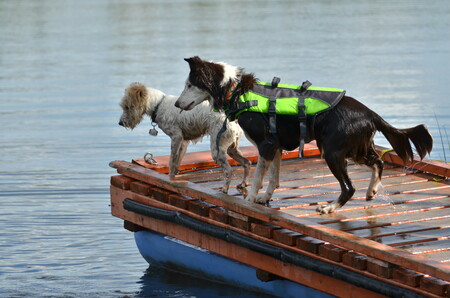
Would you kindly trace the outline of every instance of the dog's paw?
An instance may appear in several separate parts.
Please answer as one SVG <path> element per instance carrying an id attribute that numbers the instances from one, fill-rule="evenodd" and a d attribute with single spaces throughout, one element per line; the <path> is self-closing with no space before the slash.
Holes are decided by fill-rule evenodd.
<path id="1" fill-rule="evenodd" d="M 366 201 L 371 201 L 375 199 L 377 193 L 375 191 L 374 193 L 366 194 Z"/>
<path id="2" fill-rule="evenodd" d="M 251 202 L 256 202 L 256 197 L 255 195 L 247 194 L 249 195 L 245 196 L 245 200 Z"/>
<path id="3" fill-rule="evenodd" d="M 170 170 L 168 174 L 168 175 L 170 178 L 174 178 L 178 173 L 178 170 Z"/>
<path id="4" fill-rule="evenodd" d="M 248 191 L 247 188 L 241 188 L 243 189 L 238 189 L 238 192 L 242 194 L 245 199 L 248 195 Z"/>
<path id="5" fill-rule="evenodd" d="M 227 194 L 228 192 L 228 187 L 224 186 L 221 188 L 221 192 Z"/>
<path id="6" fill-rule="evenodd" d="M 244 196 L 244 198 L 248 196 L 248 191 L 246 187 L 246 184 L 245 183 L 241 183 L 236 186 L 237 191 Z"/>
<path id="7" fill-rule="evenodd" d="M 369 190 L 367 191 L 366 196 L 366 201 L 370 201 L 375 199 L 378 193 L 378 190 L 374 190 L 376 189 L 369 191 Z"/>
<path id="8" fill-rule="evenodd" d="M 321 214 L 328 214 L 334 212 L 334 211 L 336 208 L 334 204 L 329 204 L 327 205 L 321 205 L 318 207 L 317 207 L 316 211 Z"/>
<path id="9" fill-rule="evenodd" d="M 238 190 L 245 189 L 248 184 L 244 182 L 241 183 L 236 186 L 236 187 Z"/>
<path id="10" fill-rule="evenodd" d="M 256 203 L 264 205 L 268 205 L 268 204 L 271 199 L 271 197 L 269 195 L 265 194 L 260 194 L 262 195 L 258 195 L 256 199 Z"/>

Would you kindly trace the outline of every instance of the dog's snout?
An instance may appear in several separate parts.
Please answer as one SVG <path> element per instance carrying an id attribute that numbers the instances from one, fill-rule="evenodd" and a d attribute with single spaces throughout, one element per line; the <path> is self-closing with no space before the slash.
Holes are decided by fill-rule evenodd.
<path id="1" fill-rule="evenodd" d="M 178 101 L 175 102 L 175 107 L 180 108 L 180 105 Z"/>
<path id="2" fill-rule="evenodd" d="M 122 120 L 120 120 L 118 124 L 121 126 L 124 126 L 124 124 Z"/>

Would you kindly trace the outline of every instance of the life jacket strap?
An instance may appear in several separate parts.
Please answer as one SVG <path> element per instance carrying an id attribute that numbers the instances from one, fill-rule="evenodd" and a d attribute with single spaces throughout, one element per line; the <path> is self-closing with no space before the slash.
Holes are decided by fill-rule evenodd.
<path id="1" fill-rule="evenodd" d="M 270 98 L 269 101 L 268 113 L 269 119 L 269 133 L 271 134 L 275 134 L 277 133 L 276 122 L 276 99 L 274 98 Z"/>
<path id="2" fill-rule="evenodd" d="M 216 139 L 216 150 L 219 151 L 220 139 L 221 139 L 223 134 L 227 129 L 227 127 L 228 117 L 225 117 L 221 130 L 218 133 Z"/>
<path id="3" fill-rule="evenodd" d="M 227 123 L 229 119 L 229 118 L 233 118 L 234 121 L 235 116 L 238 112 L 251 107 L 254 106 L 258 105 L 258 100 L 251 100 L 249 101 L 243 102 L 239 102 L 235 104 L 235 108 L 233 109 L 226 110 L 225 113 L 226 117 L 225 118 L 221 129 L 218 133 L 216 140 L 216 145 L 218 151 L 219 149 L 220 140 L 227 127 Z"/>
<path id="4" fill-rule="evenodd" d="M 249 101 L 243 102 L 239 102 L 236 104 L 236 108 L 234 109 L 232 113 L 235 113 L 240 111 L 244 109 L 247 109 L 253 106 L 257 106 L 258 104 L 258 100 L 251 100 Z"/>
<path id="5" fill-rule="evenodd" d="M 299 97 L 298 100 L 298 115 L 300 131 L 300 135 L 299 154 L 299 158 L 303 158 L 303 151 L 305 143 L 305 139 L 307 139 L 308 138 L 307 133 L 307 125 L 306 120 L 307 122 L 307 116 L 305 110 L 305 98 L 303 97 Z"/>
<path id="6" fill-rule="evenodd" d="M 269 133 L 271 134 L 275 134 L 277 133 L 276 122 L 276 103 L 277 99 L 275 98 L 270 97 L 269 100 L 268 114 L 269 118 Z M 280 83 L 280 78 L 278 77 L 274 77 L 271 83 L 272 87 L 273 88 L 277 88 L 279 83 Z M 276 94 L 272 94 L 273 97 Z"/>

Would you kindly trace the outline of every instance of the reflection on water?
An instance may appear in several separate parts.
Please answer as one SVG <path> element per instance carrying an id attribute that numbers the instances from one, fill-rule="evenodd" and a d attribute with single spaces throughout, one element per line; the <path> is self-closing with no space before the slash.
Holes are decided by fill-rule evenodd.
<path id="1" fill-rule="evenodd" d="M 0 289 L 8 296 L 66 295 L 71 296 L 116 296 L 133 295 L 143 290 L 150 295 L 157 295 L 168 283 L 157 273 L 141 277 L 147 266 L 135 247 L 131 233 L 123 230 L 121 221 L 110 216 L 108 191 L 109 177 L 115 172 L 107 166 L 111 160 L 129 160 L 150 151 L 156 155 L 168 154 L 170 140 L 161 134 L 156 137 L 148 137 L 149 121 L 130 132 L 117 125 L 120 112 L 118 103 L 128 83 L 139 81 L 170 94 L 180 94 L 189 69 L 183 58 L 195 55 L 244 67 L 266 81 L 277 75 L 286 83 L 300 83 L 307 79 L 316 85 L 343 88 L 398 127 L 406 127 L 422 123 L 427 124 L 436 140 L 432 158 L 444 159 L 443 148 L 447 148 L 450 123 L 447 87 L 450 83 L 449 26 L 450 5 L 448 1 L 391 1 L 387 3 L 376 1 L 315 1 L 306 3 L 297 1 L 203 1 L 171 0 L 131 1 L 5 0 L 0 2 L 0 134 L 1 138 L 0 171 L 0 271 L 2 275 Z M 170 287 L 165 296 L 202 296 L 195 285 L 182 284 L 183 292 Z M 209 150 L 208 139 L 193 146 L 188 150 Z M 389 146 L 384 137 L 376 135 L 377 144 Z M 437 120 L 443 137 L 440 142 Z"/>
<path id="2" fill-rule="evenodd" d="M 238 288 L 226 287 L 218 283 L 186 275 L 155 265 L 151 265 L 142 277 L 139 283 L 142 283 L 142 287 L 136 297 L 163 296 L 173 296 L 182 297 L 186 296 L 193 297 L 227 297 L 246 296 L 271 297 L 271 295 L 249 292 Z"/>

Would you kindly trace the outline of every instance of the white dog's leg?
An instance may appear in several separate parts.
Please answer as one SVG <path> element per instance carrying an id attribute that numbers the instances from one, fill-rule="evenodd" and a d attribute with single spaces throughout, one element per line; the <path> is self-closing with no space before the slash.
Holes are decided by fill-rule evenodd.
<path id="1" fill-rule="evenodd" d="M 380 185 L 381 185 L 380 170 L 376 163 L 375 165 L 369 166 L 372 170 L 372 173 L 370 183 L 368 189 L 367 188 L 366 199 L 368 201 L 373 200 L 378 192 Z"/>
<path id="2" fill-rule="evenodd" d="M 181 135 L 172 135 L 171 138 L 171 154 L 169 164 L 169 177 L 173 177 L 178 173 L 179 169 L 179 163 L 181 159 L 180 157 L 180 153 L 184 141 Z"/>
<path id="3" fill-rule="evenodd" d="M 239 191 L 245 195 L 246 195 L 245 190 L 246 186 L 248 186 L 249 182 L 249 175 L 251 167 L 251 162 L 245 157 L 243 155 L 238 148 L 238 146 L 237 142 L 234 142 L 230 147 L 229 146 L 227 151 L 228 155 L 241 164 L 241 165 L 244 169 L 244 173 L 242 182 L 235 187 L 239 190 Z"/>
<path id="4" fill-rule="evenodd" d="M 263 180 L 265 174 L 272 161 L 270 161 L 265 159 L 261 156 L 259 156 L 254 176 L 252 180 L 252 184 L 248 195 L 245 199 L 252 202 L 257 202 L 257 195 L 258 191 L 262 188 Z"/>
<path id="5" fill-rule="evenodd" d="M 179 151 L 178 156 L 175 162 L 176 162 L 177 173 L 180 169 L 180 165 L 183 158 L 185 154 L 190 141 L 186 140 L 183 140 L 181 143 Z"/>
<path id="6" fill-rule="evenodd" d="M 278 149 L 270 166 L 269 171 L 269 183 L 266 192 L 258 197 L 257 200 L 258 203 L 267 204 L 270 200 L 275 190 L 275 189 L 279 187 L 279 177 L 280 173 L 281 157 L 281 149 Z"/>
<path id="7" fill-rule="evenodd" d="M 222 169 L 224 173 L 224 178 L 225 182 L 221 189 L 222 193 L 227 193 L 231 182 L 232 174 L 232 169 L 229 163 L 225 152 L 226 148 L 224 148 L 224 142 L 222 141 L 220 142 L 218 150 L 217 149 L 216 142 L 216 138 L 215 136 L 211 136 L 210 149 L 211 147 L 211 153 L 214 160 Z"/>

